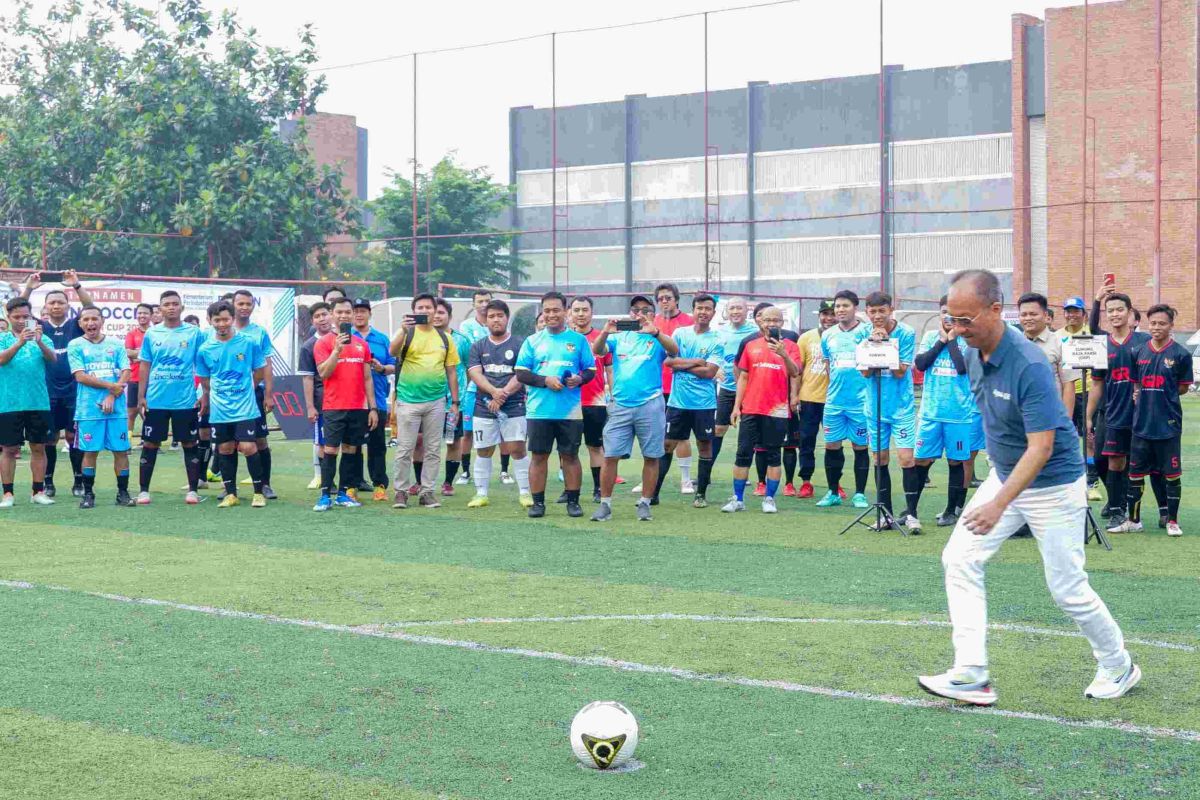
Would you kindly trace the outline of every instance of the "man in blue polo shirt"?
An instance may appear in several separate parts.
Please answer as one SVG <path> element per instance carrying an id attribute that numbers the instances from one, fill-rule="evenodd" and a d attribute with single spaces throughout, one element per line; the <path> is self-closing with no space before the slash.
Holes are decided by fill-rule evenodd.
<path id="1" fill-rule="evenodd" d="M 1083 693 L 1089 698 L 1110 699 L 1123 696 L 1138 683 L 1142 674 L 1125 648 L 1122 632 L 1102 600 L 1090 586 L 1084 567 L 1084 530 L 1087 505 L 1083 460 L 1073 423 L 1062 404 L 1058 384 L 1041 349 L 1002 320 L 1003 298 L 997 277 L 985 270 L 966 270 L 954 276 L 947 301 L 947 319 L 971 347 L 967 358 L 971 383 L 984 423 L 987 449 L 993 468 L 965 509 L 942 555 L 955 655 L 954 666 L 944 674 L 918 677 L 918 685 L 933 694 L 977 705 L 995 705 L 998 695 L 989 680 L 986 645 L 987 617 L 984 577 L 986 563 L 1006 539 L 1026 523 L 1039 544 L 1051 597 L 1079 626 L 1099 664 L 1095 679 Z"/>
<path id="2" fill-rule="evenodd" d="M 390 337 L 371 326 L 371 302 L 365 298 L 357 298 L 352 302 L 354 335 L 366 341 L 372 357 L 370 364 L 377 408 L 383 418 L 381 423 L 368 431 L 365 444 L 367 451 L 367 471 L 372 485 L 374 502 L 382 502 L 388 499 L 389 479 L 387 469 L 386 410 L 388 406 L 389 376 L 395 374 L 395 359 L 390 353 Z M 362 450 L 359 448 L 357 474 L 362 477 Z"/>

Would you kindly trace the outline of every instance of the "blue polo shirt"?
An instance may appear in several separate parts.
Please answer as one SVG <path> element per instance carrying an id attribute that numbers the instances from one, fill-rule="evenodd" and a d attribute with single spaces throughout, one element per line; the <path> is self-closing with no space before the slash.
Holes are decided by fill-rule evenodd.
<path id="1" fill-rule="evenodd" d="M 663 394 L 662 366 L 667 357 L 665 349 L 656 337 L 638 332 L 618 332 L 607 337 L 606 346 L 612 356 L 613 372 L 612 394 L 615 404 L 628 408 L 639 407 Z"/>
<path id="2" fill-rule="evenodd" d="M 373 359 L 384 366 L 396 364 L 396 360 L 390 353 L 390 340 L 386 335 L 372 327 L 365 337 L 355 329 L 354 335 L 365 341 Z M 377 407 L 382 415 L 388 407 L 389 381 L 388 375 L 371 371 Z"/>
<path id="3" fill-rule="evenodd" d="M 1014 328 L 1006 325 L 1003 337 L 986 363 L 976 348 L 967 350 L 967 362 L 972 386 L 983 420 L 989 457 L 1000 478 L 1005 481 L 1028 446 L 1027 434 L 1053 430 L 1055 434 L 1052 454 L 1040 473 L 1028 486 L 1037 489 L 1073 483 L 1082 476 L 1084 467 L 1079 437 L 1063 406 L 1056 378 L 1040 348 Z"/>

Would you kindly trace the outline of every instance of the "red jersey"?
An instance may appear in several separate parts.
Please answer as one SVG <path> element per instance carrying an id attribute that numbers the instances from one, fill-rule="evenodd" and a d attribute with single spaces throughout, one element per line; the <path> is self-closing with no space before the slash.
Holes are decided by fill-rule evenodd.
<path id="1" fill-rule="evenodd" d="M 586 407 L 595 406 L 605 406 L 605 392 L 606 380 L 605 367 L 612 365 L 612 356 L 609 351 L 603 356 L 596 356 L 595 377 L 589 382 L 581 387 L 581 404 Z M 598 329 L 592 328 L 584 336 L 592 344 L 600 334 Z"/>
<path id="2" fill-rule="evenodd" d="M 672 338 L 674 333 L 681 328 L 693 325 L 695 320 L 688 314 L 681 312 L 671 319 L 657 314 L 654 319 L 654 326 L 669 338 Z M 673 379 L 673 370 L 664 365 L 663 372 L 663 395 L 670 395 Z"/>
<path id="3" fill-rule="evenodd" d="M 742 342 L 735 363 L 738 369 L 747 372 L 746 386 L 741 405 L 741 413 L 784 418 L 789 417 L 790 393 L 790 383 L 784 359 L 770 349 L 765 338 L 761 336 Z M 799 364 L 801 359 L 800 352 L 795 342 L 785 338 L 783 343 L 785 351 L 795 364 Z"/>
<path id="4" fill-rule="evenodd" d="M 343 347 L 333 373 L 323 380 L 324 394 L 321 410 L 361 410 L 367 407 L 366 385 L 364 379 L 363 364 L 372 361 L 368 344 L 360 338 L 352 337 L 350 342 Z M 331 332 L 317 339 L 314 349 L 314 360 L 319 365 L 328 359 L 334 350 L 337 333 Z"/>
<path id="5" fill-rule="evenodd" d="M 141 328 L 136 326 L 125 335 L 124 345 L 126 350 L 131 350 L 140 352 L 145 333 Z M 131 373 L 129 381 L 136 384 L 139 380 L 140 366 L 140 361 L 137 355 L 129 359 Z"/>

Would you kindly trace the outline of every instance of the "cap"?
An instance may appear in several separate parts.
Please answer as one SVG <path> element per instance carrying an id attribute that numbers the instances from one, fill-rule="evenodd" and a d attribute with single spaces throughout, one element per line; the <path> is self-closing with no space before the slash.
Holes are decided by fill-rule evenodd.
<path id="1" fill-rule="evenodd" d="M 819 305 L 818 311 L 819 313 L 828 311 L 831 312 L 835 310 L 835 306 L 834 301 L 826 299 L 821 301 Z"/>
<path id="2" fill-rule="evenodd" d="M 352 303 L 352 308 L 355 309 L 363 308 L 367 309 L 371 309 L 371 304 L 369 300 L 365 298 L 360 297 L 354 299 Z"/>
<path id="3" fill-rule="evenodd" d="M 644 295 L 636 295 L 632 297 L 631 296 L 629 305 L 631 307 L 639 301 L 641 301 L 650 305 L 653 307 L 654 305 L 654 301 Z"/>
<path id="4" fill-rule="evenodd" d="M 1066 300 L 1063 305 L 1064 310 L 1073 308 L 1085 311 L 1086 307 L 1082 297 L 1074 296 Z"/>

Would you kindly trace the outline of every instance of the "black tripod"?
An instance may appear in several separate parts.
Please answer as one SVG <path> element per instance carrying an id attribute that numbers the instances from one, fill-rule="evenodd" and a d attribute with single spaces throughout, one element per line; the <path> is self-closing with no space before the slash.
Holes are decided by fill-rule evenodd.
<path id="1" fill-rule="evenodd" d="M 1088 503 L 1086 507 L 1085 530 L 1085 545 L 1093 538 L 1104 546 L 1106 550 L 1112 551 L 1111 544 L 1104 530 L 1096 520 Z M 1084 399 L 1084 435 L 1082 439 L 1082 448 L 1085 466 L 1087 462 L 1087 407 L 1085 394 Z M 1086 389 L 1088 385 L 1088 367 L 1081 367 L 1082 385 Z"/>
<path id="2" fill-rule="evenodd" d="M 879 491 L 882 466 L 879 462 L 884 445 L 881 432 L 881 376 L 884 369 L 871 369 L 874 378 L 876 415 L 874 433 L 876 442 L 874 467 L 876 492 L 875 502 L 870 505 L 855 519 L 848 524 L 838 535 L 843 535 L 857 525 L 861 525 L 873 531 L 896 530 L 905 536 L 909 535 L 907 529 L 898 523 L 893 515 L 880 500 Z M 873 513 L 877 516 L 874 525 L 866 521 L 867 517 Z"/>

